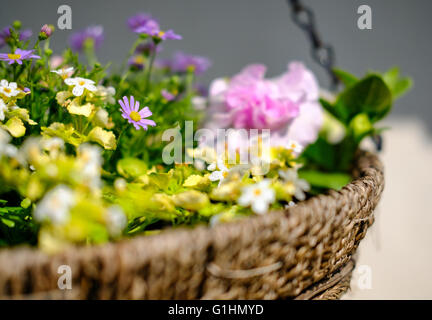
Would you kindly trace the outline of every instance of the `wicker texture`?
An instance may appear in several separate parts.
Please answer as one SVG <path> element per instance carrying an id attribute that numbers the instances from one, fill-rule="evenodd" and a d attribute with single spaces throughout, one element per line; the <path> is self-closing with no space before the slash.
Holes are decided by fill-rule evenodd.
<path id="1" fill-rule="evenodd" d="M 331 191 L 326 195 L 316 196 L 282 212 L 274 212 L 210 228 L 202 227 L 187 229 L 168 230 L 158 235 L 138 238 L 100 246 L 71 248 L 62 253 L 50 256 L 32 248 L 17 248 L 0 250 L 0 298 L 43 298 L 118 299 L 263 299 L 294 298 L 302 294 L 315 284 L 331 276 L 348 265 L 359 243 L 374 220 L 373 212 L 381 196 L 384 185 L 383 167 L 378 158 L 371 153 L 360 153 L 354 170 L 355 180 L 339 191 Z M 61 265 L 68 265 L 72 268 L 73 289 L 64 291 L 57 289 L 58 274 L 56 269 Z M 350 271 L 336 284 L 313 298 L 338 298 L 349 286 Z"/>

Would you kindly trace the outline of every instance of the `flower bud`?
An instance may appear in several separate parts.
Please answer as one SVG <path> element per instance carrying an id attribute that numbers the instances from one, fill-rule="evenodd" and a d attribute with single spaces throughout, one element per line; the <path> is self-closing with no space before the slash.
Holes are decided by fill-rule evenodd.
<path id="1" fill-rule="evenodd" d="M 53 25 L 49 25 L 45 24 L 46 25 L 43 25 L 40 31 L 39 36 L 39 40 L 43 41 L 44 40 L 48 39 L 52 34 L 53 30 L 54 32 L 54 27 Z"/>
<path id="2" fill-rule="evenodd" d="M 22 26 L 22 25 L 21 21 L 17 20 L 15 21 L 14 21 L 12 25 L 15 30 L 20 30 Z"/>

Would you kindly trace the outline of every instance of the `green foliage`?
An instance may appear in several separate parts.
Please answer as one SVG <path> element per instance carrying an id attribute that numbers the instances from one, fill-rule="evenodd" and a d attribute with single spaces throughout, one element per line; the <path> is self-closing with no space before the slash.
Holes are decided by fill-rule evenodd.
<path id="1" fill-rule="evenodd" d="M 319 100 L 324 109 L 329 113 L 325 115 L 332 118 L 330 124 L 336 120 L 343 126 L 345 134 L 342 140 L 336 143 L 329 142 L 326 138 L 327 132 L 323 132 L 314 144 L 309 145 L 302 155 L 303 160 L 306 164 L 300 175 L 306 179 L 313 186 L 319 188 L 327 188 L 338 189 L 347 183 L 347 175 L 352 165 L 355 154 L 361 142 L 366 138 L 380 133 L 385 129 L 376 127 L 377 122 L 383 119 L 391 110 L 394 101 L 409 89 L 412 84 L 411 78 L 399 78 L 399 69 L 393 68 L 383 74 L 371 73 L 360 79 L 349 73 L 341 70 L 334 70 L 336 75 L 345 86 L 332 102 L 323 99 Z"/>

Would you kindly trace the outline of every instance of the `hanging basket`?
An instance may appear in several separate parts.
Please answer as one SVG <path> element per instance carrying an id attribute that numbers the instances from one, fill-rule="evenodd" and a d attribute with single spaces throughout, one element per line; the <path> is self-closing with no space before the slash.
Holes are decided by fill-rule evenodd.
<path id="1" fill-rule="evenodd" d="M 325 195 L 318 195 L 284 211 L 274 212 L 208 228 L 203 226 L 192 229 L 167 230 L 158 235 L 142 237 L 99 246 L 71 248 L 60 254 L 48 255 L 33 248 L 0 249 L 0 298 L 137 299 L 270 299 L 287 298 L 310 299 L 335 299 L 348 289 L 353 265 L 352 257 L 374 218 L 373 212 L 381 196 L 384 185 L 383 166 L 375 155 L 361 151 L 358 155 L 353 175 L 355 179 L 340 191 L 331 191 Z M 72 290 L 58 290 L 58 268 L 62 265 L 70 265 L 72 273 Z"/>

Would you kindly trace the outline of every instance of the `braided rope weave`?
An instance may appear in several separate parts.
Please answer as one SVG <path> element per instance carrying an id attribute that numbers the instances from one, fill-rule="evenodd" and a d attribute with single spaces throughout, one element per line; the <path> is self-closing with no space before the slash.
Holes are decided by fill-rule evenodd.
<path id="1" fill-rule="evenodd" d="M 352 267 L 336 284 L 325 286 L 326 292 L 319 291 L 319 295 L 302 295 L 319 282 L 327 279 L 348 265 L 359 243 L 374 220 L 373 212 L 381 196 L 384 185 L 383 165 L 375 155 L 363 151 L 358 157 L 354 172 L 355 180 L 339 191 L 331 191 L 327 194 L 314 197 L 284 211 L 274 212 L 208 228 L 202 226 L 190 229 L 167 230 L 157 235 L 137 238 L 98 246 L 71 248 L 60 254 L 48 255 L 33 248 L 22 247 L 0 250 L 0 298 L 133 299 L 253 299 L 302 298 L 336 298 L 348 288 Z M 72 272 L 72 290 L 59 290 L 57 283 L 60 275 L 56 272 L 60 265 L 70 265 Z"/>

